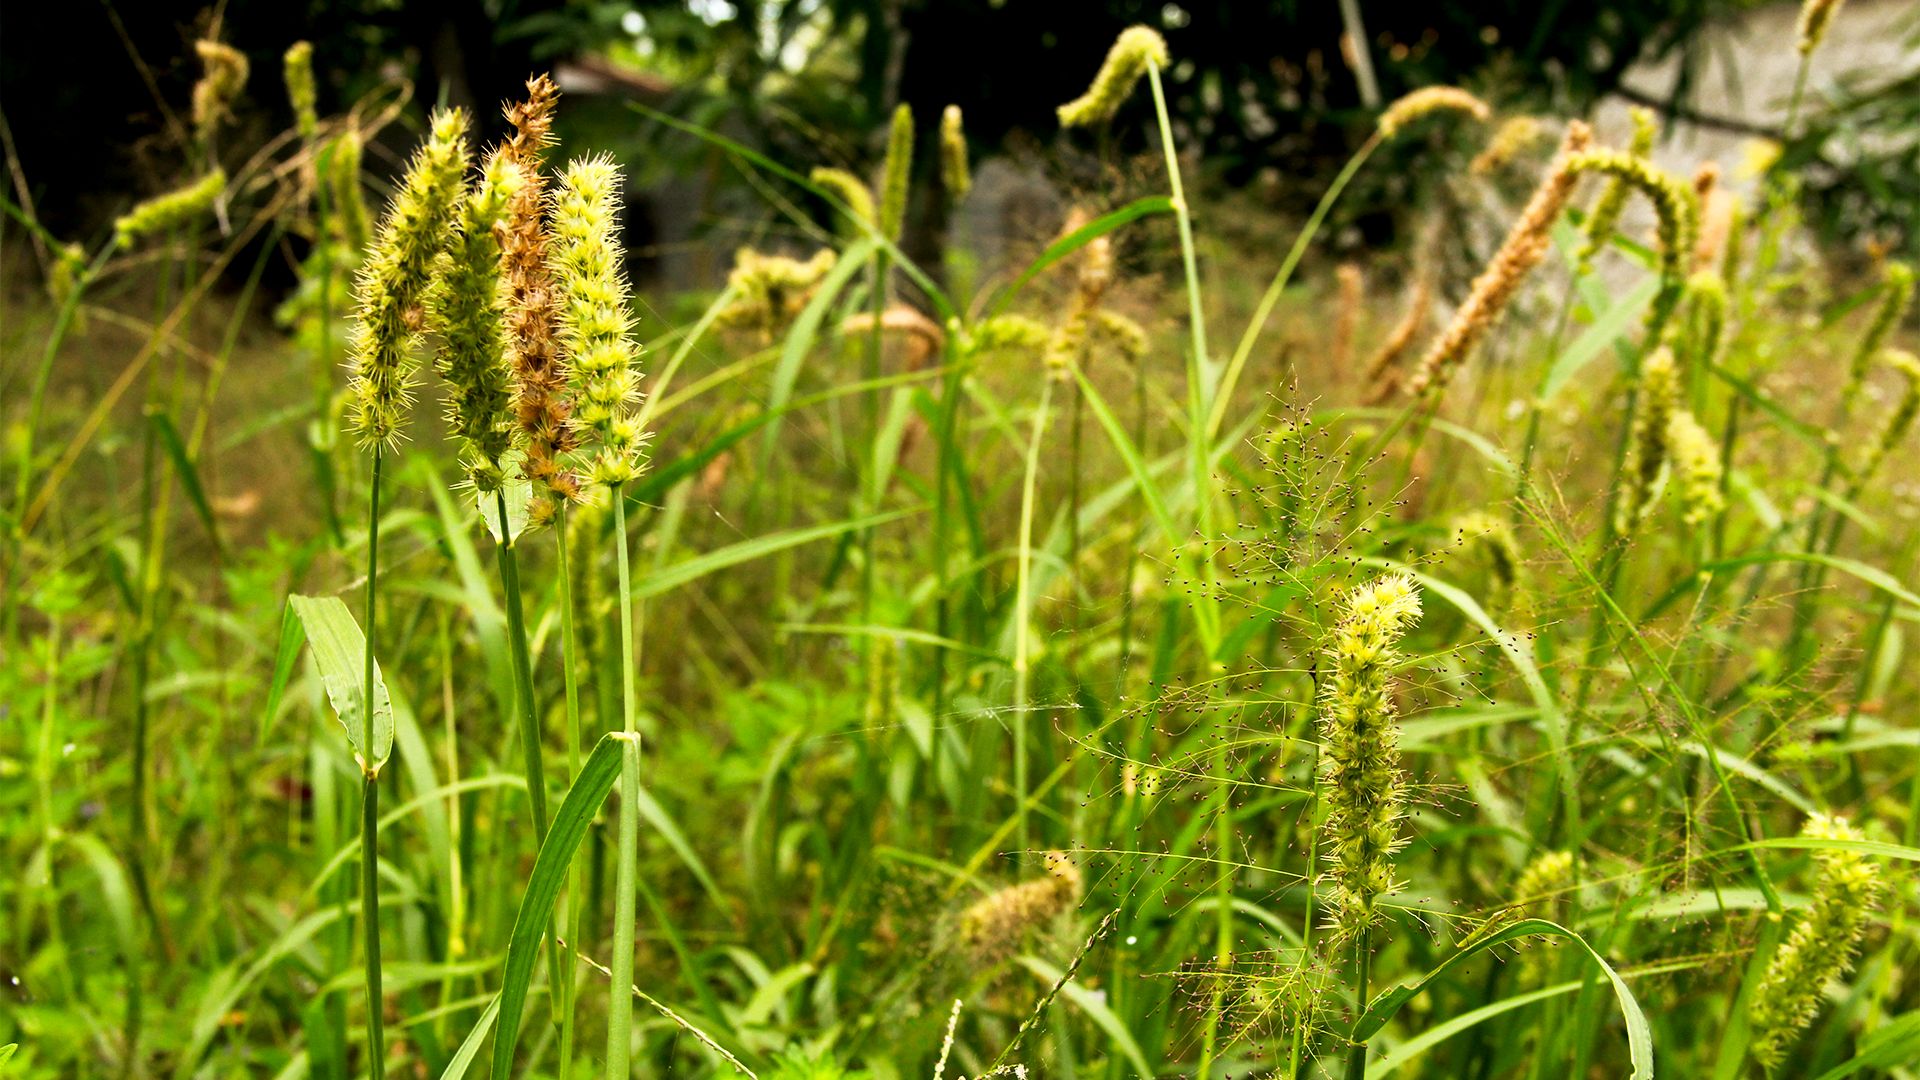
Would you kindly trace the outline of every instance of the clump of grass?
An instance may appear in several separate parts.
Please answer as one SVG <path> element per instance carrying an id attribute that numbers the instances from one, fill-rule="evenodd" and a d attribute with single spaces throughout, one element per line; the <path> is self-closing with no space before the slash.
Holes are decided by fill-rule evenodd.
<path id="1" fill-rule="evenodd" d="M 1748 1006 L 1748 1017 L 1752 1027 L 1751 1055 L 1771 1076 L 1785 1061 L 1794 1039 L 1818 1014 L 1826 984 L 1850 971 L 1854 957 L 1885 887 L 1879 868 L 1867 855 L 1842 848 L 1819 848 L 1813 856 L 1820 873 L 1813 887 L 1811 905 L 1798 917 L 1785 942 L 1776 950 Z M 1866 838 L 1844 818 L 1815 813 L 1804 825 L 1800 835 L 1811 840 L 1857 842 Z"/>

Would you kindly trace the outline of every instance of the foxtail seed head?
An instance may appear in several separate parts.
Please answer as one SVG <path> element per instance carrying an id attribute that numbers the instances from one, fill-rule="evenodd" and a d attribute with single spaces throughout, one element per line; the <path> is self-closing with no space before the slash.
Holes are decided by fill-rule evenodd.
<path id="1" fill-rule="evenodd" d="M 1454 371 L 1497 320 L 1518 291 L 1526 276 L 1543 260 L 1550 247 L 1550 230 L 1569 200 L 1579 177 L 1571 165 L 1591 143 L 1591 130 L 1583 121 L 1570 122 L 1558 156 L 1489 264 L 1475 280 L 1469 294 L 1449 326 L 1429 350 L 1409 384 L 1411 394 L 1438 393 L 1450 380 Z"/>
<path id="2" fill-rule="evenodd" d="M 1626 180 L 1615 177 L 1609 179 L 1596 199 L 1583 224 L 1584 243 L 1575 256 L 1583 269 L 1589 267 L 1593 259 L 1611 243 L 1630 193 Z M 1637 159 L 1643 159 L 1651 152 L 1658 133 L 1657 119 L 1651 109 L 1636 106 L 1630 110 L 1633 131 L 1626 154 Z"/>
<path id="3" fill-rule="evenodd" d="M 1879 353 L 1892 331 L 1905 316 L 1913 301 L 1915 292 L 1915 272 L 1910 264 L 1890 259 L 1885 265 L 1881 299 L 1854 355 L 1848 374 L 1848 382 L 1842 395 L 1850 402 L 1866 375 L 1872 359 Z"/>
<path id="4" fill-rule="evenodd" d="M 961 943 L 976 964 L 991 965 L 1010 957 L 1030 932 L 1055 918 L 1078 900 L 1083 883 L 1081 871 L 1065 853 L 1049 852 L 1044 856 L 1047 876 L 1010 886 L 982 898 L 963 911 L 957 923 Z"/>
<path id="5" fill-rule="evenodd" d="M 1811 903 L 1800 912 L 1785 941 L 1777 948 L 1750 1000 L 1747 1013 L 1753 1034 L 1751 1049 L 1754 1059 L 1771 1074 L 1783 1062 L 1794 1038 L 1817 1016 L 1827 982 L 1845 975 L 1852 967 L 1854 954 L 1885 888 L 1878 866 L 1867 855 L 1844 849 L 1815 849 L 1813 857 L 1819 873 L 1812 890 Z M 1844 818 L 1814 813 L 1800 831 L 1804 838 L 1858 842 L 1866 838 Z"/>
<path id="6" fill-rule="evenodd" d="M 949 104 L 943 112 L 940 133 L 942 180 L 950 203 L 956 203 L 964 199 L 972 187 L 967 143 L 963 125 L 962 111 L 958 105 Z"/>
<path id="7" fill-rule="evenodd" d="M 1394 889 L 1392 854 L 1405 843 L 1400 833 L 1405 801 L 1405 778 L 1399 766 L 1397 719 L 1389 675 L 1398 658 L 1396 642 L 1421 616 L 1421 601 L 1409 576 L 1392 573 L 1354 590 L 1346 599 L 1344 615 L 1336 626 L 1329 658 L 1332 670 L 1321 705 L 1321 777 L 1328 810 L 1326 841 L 1331 850 L 1332 896 L 1330 926 L 1339 940 L 1350 940 L 1377 921 L 1376 902 Z"/>
<path id="8" fill-rule="evenodd" d="M 1805 57 L 1817 49 L 1823 41 L 1833 19 L 1839 11 L 1845 0 L 1803 0 L 1798 22 L 1798 51 Z"/>
<path id="9" fill-rule="evenodd" d="M 285 51 L 283 59 L 283 75 L 289 101 L 295 118 L 296 129 L 304 142 L 311 142 L 318 130 L 317 94 L 312 61 L 312 43 L 303 40 L 296 42 Z"/>
<path id="10" fill-rule="evenodd" d="M 446 249 L 463 190 L 463 176 L 467 163 L 466 114 L 455 108 L 434 113 L 429 138 L 413 158 L 380 226 L 356 283 L 356 309 L 350 343 L 349 423 L 366 448 L 396 442 L 411 402 L 412 347 L 421 323 L 421 308 L 437 257 Z"/>
<path id="11" fill-rule="evenodd" d="M 1625 480 L 1616 506 L 1615 529 L 1621 536 L 1632 533 L 1646 514 L 1661 470 L 1669 458 L 1670 421 L 1678 407 L 1679 389 L 1677 366 L 1671 349 L 1663 345 L 1642 361 L 1637 399 L 1623 470 Z"/>
<path id="12" fill-rule="evenodd" d="M 878 224 L 883 238 L 898 242 L 903 228 L 910 188 L 911 169 L 914 155 L 914 128 L 911 108 L 904 102 L 896 107 L 891 120 L 887 150 L 883 163 L 880 212 Z"/>
<path id="13" fill-rule="evenodd" d="M 724 325 L 759 328 L 768 334 L 798 316 L 818 283 L 836 264 L 838 255 L 830 249 L 823 249 L 804 262 L 785 256 L 763 254 L 750 247 L 742 247 L 736 252 L 734 268 L 728 274 L 728 288 L 736 298 L 717 314 L 717 321 Z"/>
<path id="14" fill-rule="evenodd" d="M 200 40 L 195 42 L 195 49 L 203 68 L 203 74 L 192 90 L 192 115 L 197 137 L 203 146 L 207 144 L 220 125 L 232 117 L 232 105 L 244 88 L 249 74 L 249 63 L 245 55 L 231 46 L 216 40 Z"/>
<path id="15" fill-rule="evenodd" d="M 225 170 L 217 167 L 190 184 L 139 203 L 115 221 L 116 245 L 127 249 L 142 238 L 173 229 L 209 211 L 224 191 L 228 178 Z"/>
<path id="16" fill-rule="evenodd" d="M 1667 434 L 1668 449 L 1672 464 L 1671 475 L 1677 490 L 1682 519 L 1688 526 L 1700 526 L 1712 520 L 1726 507 L 1722 490 L 1723 468 L 1718 443 L 1689 410 L 1676 409 L 1669 418 Z"/>
<path id="17" fill-rule="evenodd" d="M 1534 144 L 1549 134 L 1549 129 L 1538 117 L 1521 115 L 1504 120 L 1482 151 L 1470 162 L 1469 171 L 1475 175 L 1486 176 L 1499 172 L 1514 161 Z"/>
<path id="18" fill-rule="evenodd" d="M 1441 112 L 1464 113 L 1476 121 L 1485 122 L 1492 112 L 1485 102 L 1466 90 L 1450 86 L 1431 86 L 1415 90 L 1394 101 L 1382 113 L 1376 126 L 1381 138 L 1392 139 L 1413 122 Z"/>
<path id="19" fill-rule="evenodd" d="M 643 465 L 646 436 L 637 423 L 634 407 L 640 399 L 637 345 L 632 341 L 627 289 L 617 237 L 622 175 L 611 159 L 605 155 L 571 162 L 561 174 L 552 202 L 555 274 L 562 305 L 561 331 L 571 370 L 569 384 L 578 423 L 596 434 L 599 444 L 587 473 L 593 483 L 616 488 L 637 477 Z"/>
<path id="20" fill-rule="evenodd" d="M 1569 160 L 1568 167 L 1575 173 L 1595 172 L 1604 174 L 1623 184 L 1625 188 L 1640 192 L 1652 203 L 1656 217 L 1656 238 L 1662 278 L 1676 286 L 1684 280 L 1693 255 L 1698 229 L 1699 210 L 1692 186 L 1643 159 L 1619 151 L 1597 150 L 1578 154 Z"/>
<path id="21" fill-rule="evenodd" d="M 537 489 L 529 511 L 532 520 L 543 523 L 553 516 L 557 504 L 579 498 L 579 479 L 565 458 L 578 446 L 579 438 L 567 392 L 567 365 L 559 349 L 559 304 L 549 263 L 550 234 L 546 220 L 544 152 L 552 143 L 551 127 L 558 96 L 555 84 L 544 74 L 528 79 L 526 100 L 507 105 L 503 113 L 513 130 L 499 152 L 518 167 L 524 181 L 508 202 L 502 238 L 504 279 L 508 290 L 507 350 L 513 377 L 513 410 L 525 442 L 524 475 Z"/>
<path id="22" fill-rule="evenodd" d="M 1141 24 L 1123 30 L 1112 46 L 1088 90 L 1078 98 L 1057 108 L 1060 125 L 1067 128 L 1096 126 L 1111 120 L 1150 66 L 1161 70 L 1169 65 L 1169 55 L 1165 39 L 1156 31 Z"/>
<path id="23" fill-rule="evenodd" d="M 512 438 L 510 369 L 505 354 L 505 296 L 501 276 L 500 227 L 508 204 L 525 182 L 518 166 L 496 152 L 462 203 L 449 252 L 442 258 L 429 309 L 443 340 L 436 367 L 453 388 L 448 407 L 448 428 L 463 443 L 462 464 L 475 487 L 484 493 L 496 490 L 503 481 L 501 464 Z"/>
<path id="24" fill-rule="evenodd" d="M 1728 296 L 1724 281 L 1716 271 L 1700 269 L 1690 276 L 1683 292 L 1682 303 L 1685 346 L 1691 366 L 1696 370 L 1701 370 L 1718 356 L 1724 333 Z"/>
<path id="25" fill-rule="evenodd" d="M 323 155 L 321 180 L 326 184 L 330 195 L 328 227 L 336 240 L 355 250 L 367 247 L 371 234 L 370 217 L 361 183 L 363 140 L 357 128 L 348 127 L 330 140 Z"/>
<path id="26" fill-rule="evenodd" d="M 994 352 L 1037 352 L 1047 347 L 1052 335 L 1044 325 L 1026 315 L 1004 314 L 989 317 L 972 325 L 965 347 L 970 354 L 981 355 Z"/>
<path id="27" fill-rule="evenodd" d="M 872 194 L 866 184 L 853 174 L 843 169 L 822 166 L 813 168 L 809 177 L 812 183 L 825 190 L 842 204 L 854 225 L 876 224 L 878 220 Z"/>

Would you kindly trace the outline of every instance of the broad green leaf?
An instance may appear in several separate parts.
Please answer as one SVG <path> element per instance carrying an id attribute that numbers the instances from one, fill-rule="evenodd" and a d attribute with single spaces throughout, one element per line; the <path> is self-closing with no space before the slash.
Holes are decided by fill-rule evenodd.
<path id="1" fill-rule="evenodd" d="M 148 412 L 148 418 L 182 483 L 183 489 L 217 549 L 221 544 L 217 523 L 196 466 L 172 420 L 163 411 Z"/>
<path id="2" fill-rule="evenodd" d="M 1860 1041 L 1856 1056 L 1819 1076 L 1816 1080 L 1841 1080 L 1867 1069 L 1890 1070 L 1896 1067 L 1909 1067 L 1920 1059 L 1920 1012 L 1910 1012 L 1875 1030 Z"/>
<path id="3" fill-rule="evenodd" d="M 784 550 L 848 532 L 878 526 L 919 511 L 899 510 L 822 525 L 759 536 L 639 575 L 632 588 L 635 599 L 659 595 L 711 573 Z"/>
<path id="4" fill-rule="evenodd" d="M 491 1076 L 504 1078 L 512 1075 L 511 1068 L 521 1020 L 544 930 L 550 923 L 558 896 L 565 882 L 573 856 L 620 772 L 623 746 L 634 736 L 611 732 L 600 739 L 582 767 L 552 821 L 535 862 L 510 935 L 498 1008 L 498 1030 L 493 1047 Z"/>
<path id="5" fill-rule="evenodd" d="M 500 1005 L 500 997 L 496 995 L 476 1023 L 441 1073 L 441 1080 L 462 1080 L 496 1021 Z"/>
<path id="6" fill-rule="evenodd" d="M 509 479 L 498 492 L 476 492 L 476 502 L 489 534 L 495 543 L 503 543 L 500 505 L 504 501 L 509 537 L 505 542 L 512 543 L 524 532 L 528 521 L 528 509 L 531 498 L 531 483 L 524 479 L 511 478 L 518 469 L 508 468 Z"/>
<path id="7" fill-rule="evenodd" d="M 364 691 L 365 637 L 345 603 L 336 596 L 314 597 L 296 595 L 289 597 L 289 607 L 299 619 L 317 665 L 327 695 L 347 733 L 349 743 L 364 768 L 376 773 L 389 757 L 393 739 L 393 714 L 386 686 L 376 660 L 374 676 L 373 745 L 370 752 L 362 745 L 365 735 L 360 703 Z"/>
<path id="8" fill-rule="evenodd" d="M 1415 982 L 1393 988 L 1373 999 L 1353 1028 L 1351 1038 L 1356 1041 L 1368 1040 L 1388 1023 L 1398 1010 L 1453 968 L 1474 956 L 1495 946 L 1526 937 L 1551 936 L 1564 938 L 1577 945 L 1588 954 L 1611 984 L 1627 1029 L 1633 1080 L 1650 1080 L 1654 1075 L 1651 1031 L 1643 1011 L 1622 977 L 1578 934 L 1550 921 L 1538 919 L 1524 919 L 1478 940 L 1451 956 Z"/>
<path id="9" fill-rule="evenodd" d="M 1616 303 L 1607 308 L 1586 330 L 1560 353 L 1542 384 L 1539 398 L 1542 403 L 1549 401 L 1607 347 L 1620 340 L 1628 333 L 1644 308 L 1650 303 L 1661 287 L 1660 279 L 1653 277 L 1642 281 Z"/>

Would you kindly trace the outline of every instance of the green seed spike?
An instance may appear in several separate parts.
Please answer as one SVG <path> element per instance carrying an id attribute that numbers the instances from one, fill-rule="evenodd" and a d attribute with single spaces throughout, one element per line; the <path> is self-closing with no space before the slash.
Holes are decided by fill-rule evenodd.
<path id="1" fill-rule="evenodd" d="M 1377 130 L 1382 138 L 1392 139 L 1408 125 L 1423 118 L 1442 112 L 1462 113 L 1477 121 L 1485 122 L 1492 113 L 1487 104 L 1466 90 L 1450 86 L 1430 86 L 1413 91 L 1394 101 L 1382 113 L 1377 123 Z"/>
<path id="2" fill-rule="evenodd" d="M 1123 31 L 1112 46 L 1088 90 L 1081 97 L 1057 108 L 1059 123 L 1066 128 L 1096 126 L 1111 120 L 1141 78 L 1145 76 L 1149 65 L 1162 69 L 1169 65 L 1169 54 L 1165 40 L 1156 30 L 1136 24 Z"/>
<path id="3" fill-rule="evenodd" d="M 907 104 L 902 103 L 894 111 L 890 127 L 888 146 L 883 165 L 883 180 L 878 224 L 882 235 L 888 240 L 897 242 L 901 235 L 907 206 L 914 149 L 914 131 L 912 111 Z"/>
<path id="4" fill-rule="evenodd" d="M 1605 184 L 1587 216 L 1583 226 L 1585 241 L 1576 256 L 1581 268 L 1588 268 L 1595 257 L 1611 243 L 1631 191 L 1626 180 L 1614 177 Z M 1626 154 L 1637 159 L 1644 159 L 1651 152 L 1659 131 L 1656 117 L 1650 108 L 1635 107 L 1630 110 L 1633 132 Z"/>
<path id="5" fill-rule="evenodd" d="M 142 238 L 173 229 L 209 211 L 225 189 L 228 177 L 224 169 L 215 168 L 190 184 L 139 203 L 115 222 L 116 244 L 122 248 L 130 247 Z"/>
<path id="6" fill-rule="evenodd" d="M 646 436 L 636 424 L 635 407 L 640 399 L 637 347 L 630 334 L 632 324 L 617 235 L 622 175 L 610 158 L 603 155 L 570 163 L 561 175 L 552 203 L 553 254 L 556 282 L 562 301 L 562 339 L 570 358 L 570 389 L 574 397 L 576 422 L 597 436 L 600 444 L 587 473 L 594 483 L 616 488 L 639 475 L 644 464 Z"/>
<path id="7" fill-rule="evenodd" d="M 482 492 L 495 491 L 503 481 L 501 464 L 514 430 L 511 403 L 510 368 L 505 354 L 504 291 L 501 276 L 501 247 L 497 231 L 508 204 L 525 182 L 520 168 L 496 153 L 462 202 L 449 251 L 441 258 L 429 309 L 443 343 L 435 366 L 452 387 L 447 416 L 450 432 L 463 443 L 462 464 L 471 482 Z"/>
<path id="8" fill-rule="evenodd" d="M 1642 363 L 1636 408 L 1622 473 L 1624 481 L 1616 508 L 1615 529 L 1623 536 L 1633 532 L 1647 512 L 1661 470 L 1669 458 L 1670 421 L 1679 405 L 1679 387 L 1677 366 L 1671 349 L 1661 346 Z"/>
<path id="9" fill-rule="evenodd" d="M 296 128 L 303 141 L 311 142 L 317 132 L 318 125 L 316 84 L 312 64 L 312 44 L 306 41 L 297 41 L 287 49 L 283 57 L 283 77 L 290 104 L 295 117 Z"/>
<path id="10" fill-rule="evenodd" d="M 873 197 L 866 184 L 853 174 L 843 169 L 827 167 L 815 167 L 810 174 L 811 182 L 826 191 L 840 201 L 855 224 L 874 224 L 877 220 Z"/>
<path id="11" fill-rule="evenodd" d="M 966 197 L 972 186 L 967 142 L 963 126 L 962 112 L 959 106 L 949 104 L 943 111 L 940 136 L 942 179 L 950 203 L 958 203 Z"/>
<path id="12" fill-rule="evenodd" d="M 1629 189 L 1640 192 L 1652 203 L 1657 220 L 1656 233 L 1660 272 L 1665 280 L 1677 286 L 1685 281 L 1698 233 L 1699 211 L 1696 195 L 1691 185 L 1642 159 L 1619 151 L 1599 150 L 1573 155 L 1567 166 L 1575 173 L 1598 172 L 1620 181 Z"/>
<path id="13" fill-rule="evenodd" d="M 357 308 L 350 346 L 349 424 L 365 447 L 396 443 L 411 403 L 412 349 L 421 319 L 420 311 L 437 257 L 446 250 L 461 198 L 467 161 L 465 112 L 454 109 L 435 112 L 429 139 L 415 155 L 378 230 L 356 287 Z"/>

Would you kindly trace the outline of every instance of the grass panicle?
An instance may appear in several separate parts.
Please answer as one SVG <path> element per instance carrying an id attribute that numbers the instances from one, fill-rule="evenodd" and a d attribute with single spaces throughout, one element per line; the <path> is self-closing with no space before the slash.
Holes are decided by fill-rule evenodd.
<path id="1" fill-rule="evenodd" d="M 1390 103 L 1377 120 L 1376 130 L 1383 139 L 1395 138 L 1411 125 L 1425 118 L 1444 113 L 1462 114 L 1478 122 L 1486 122 L 1492 115 L 1490 107 L 1478 97 L 1463 89 L 1451 86 L 1430 86 L 1415 90 Z"/>
<path id="2" fill-rule="evenodd" d="M 518 166 L 502 154 L 495 153 L 463 199 L 449 250 L 443 258 L 431 296 L 430 314 L 443 342 L 437 368 L 454 390 L 449 398 L 447 420 L 451 434 L 462 443 L 461 465 L 478 491 L 492 493 L 504 482 L 502 463 L 513 436 L 511 371 L 505 355 L 505 293 L 501 275 L 500 229 L 508 206 L 525 182 Z"/>
<path id="3" fill-rule="evenodd" d="M 203 147 L 208 146 L 220 127 L 233 119 L 233 107 L 243 91 L 249 75 L 250 65 L 246 55 L 228 44 L 212 39 L 195 41 L 195 48 L 203 73 L 193 88 L 191 99 L 191 116 L 197 137 Z"/>
<path id="4" fill-rule="evenodd" d="M 1590 267 L 1593 259 L 1611 244 L 1631 193 L 1628 182 L 1622 177 L 1609 177 L 1588 212 L 1582 224 L 1583 242 L 1575 257 L 1583 268 Z M 1652 109 L 1636 106 L 1629 110 L 1632 132 L 1625 154 L 1633 158 L 1643 160 L 1651 153 L 1659 133 L 1658 121 Z"/>
<path id="5" fill-rule="evenodd" d="M 634 415 L 640 399 L 638 347 L 632 339 L 626 280 L 620 266 L 618 231 L 622 175 L 611 159 L 603 156 L 573 161 L 561 174 L 552 201 L 553 263 L 561 304 L 561 337 L 567 351 L 571 392 L 577 424 L 596 435 L 597 446 L 585 473 L 594 484 L 616 488 L 638 476 L 644 463 L 646 438 Z"/>
<path id="6" fill-rule="evenodd" d="M 883 238 L 895 242 L 900 239 L 906 216 L 914 154 L 915 133 L 912 109 L 902 102 L 892 113 L 886 152 L 882 163 L 881 198 L 877 225 Z"/>
<path id="7" fill-rule="evenodd" d="M 960 105 L 950 104 L 943 110 L 940 128 L 940 153 L 942 181 L 949 203 L 957 203 L 963 201 L 971 189 L 972 181 L 967 142 Z"/>
<path id="8" fill-rule="evenodd" d="M 1629 153 L 1610 150 L 1589 150 L 1572 156 L 1565 164 L 1574 174 L 1599 173 L 1622 183 L 1627 190 L 1640 192 L 1652 204 L 1656 219 L 1656 243 L 1661 278 L 1677 287 L 1684 282 L 1690 269 L 1699 228 L 1699 211 L 1693 187 L 1665 170 Z"/>
<path id="9" fill-rule="evenodd" d="M 114 225 L 115 243 L 119 248 L 130 248 L 143 239 L 179 228 L 212 211 L 216 203 L 226 190 L 228 179 L 227 171 L 216 167 L 190 183 L 137 204 L 127 213 L 117 218 Z"/>
<path id="10" fill-rule="evenodd" d="M 1110 121 L 1150 67 L 1163 69 L 1170 63 L 1166 41 L 1159 32 L 1140 24 L 1123 30 L 1111 47 L 1088 89 L 1084 94 L 1056 109 L 1059 124 L 1064 128 L 1095 127 Z"/>
<path id="11" fill-rule="evenodd" d="M 295 118 L 295 129 L 304 142 L 311 143 L 317 135 L 319 126 L 316 85 L 312 59 L 313 48 L 310 42 L 303 40 L 290 45 L 283 54 L 283 79 L 289 102 Z"/>

